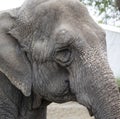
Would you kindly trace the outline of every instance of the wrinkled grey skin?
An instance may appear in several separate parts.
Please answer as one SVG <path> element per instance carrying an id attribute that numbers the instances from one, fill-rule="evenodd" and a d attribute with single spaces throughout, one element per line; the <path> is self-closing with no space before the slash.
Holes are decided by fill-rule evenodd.
<path id="1" fill-rule="evenodd" d="M 76 101 L 81 104 L 87 107 L 94 115 L 96 119 L 120 119 L 120 98 L 118 88 L 115 82 L 113 74 L 108 64 L 106 56 L 106 49 L 105 34 L 103 30 L 92 20 L 86 8 L 77 0 L 28 0 L 19 8 L 8 11 L 1 12 L 0 14 L 0 77 L 1 81 L 0 86 L 0 119 L 46 119 L 46 108 L 48 104 L 52 102 L 56 102 L 61 103 L 69 101 Z"/>

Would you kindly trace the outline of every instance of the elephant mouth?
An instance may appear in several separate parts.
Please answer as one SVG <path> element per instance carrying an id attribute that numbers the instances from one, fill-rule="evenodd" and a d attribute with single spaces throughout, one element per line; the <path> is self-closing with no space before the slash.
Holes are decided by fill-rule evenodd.
<path id="1" fill-rule="evenodd" d="M 55 97 L 55 102 L 58 103 L 62 103 L 70 101 L 76 101 L 76 96 L 75 95 L 71 93 L 70 89 L 68 89 L 64 91 L 65 92 L 60 95 L 53 96 Z"/>
<path id="2" fill-rule="evenodd" d="M 70 88 L 69 83 L 68 81 L 68 87 L 66 87 L 62 92 L 55 94 L 57 95 L 52 95 L 52 97 L 55 97 L 52 101 L 54 100 L 56 103 L 62 103 L 70 101 L 76 101 L 76 97 L 75 94 L 73 94 Z"/>

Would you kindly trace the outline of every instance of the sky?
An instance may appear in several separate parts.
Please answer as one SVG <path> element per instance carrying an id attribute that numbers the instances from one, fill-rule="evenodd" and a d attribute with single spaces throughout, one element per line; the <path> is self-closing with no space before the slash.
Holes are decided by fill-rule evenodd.
<path id="1" fill-rule="evenodd" d="M 0 11 L 13 8 L 19 7 L 24 1 L 25 0 L 0 0 Z"/>

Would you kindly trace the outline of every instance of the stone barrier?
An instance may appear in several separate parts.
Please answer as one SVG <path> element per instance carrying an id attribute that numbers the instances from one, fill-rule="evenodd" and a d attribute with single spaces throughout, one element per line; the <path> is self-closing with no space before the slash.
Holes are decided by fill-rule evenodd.
<path id="1" fill-rule="evenodd" d="M 52 103 L 52 104 L 48 106 L 48 110 L 47 110 L 48 112 L 47 119 L 94 119 L 94 118 L 90 116 L 88 110 L 83 106 L 73 102 L 68 102 L 70 103 L 60 104 Z"/>

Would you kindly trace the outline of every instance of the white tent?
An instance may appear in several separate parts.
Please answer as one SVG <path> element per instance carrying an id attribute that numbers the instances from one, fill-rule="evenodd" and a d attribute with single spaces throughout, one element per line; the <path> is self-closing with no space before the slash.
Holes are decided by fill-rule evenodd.
<path id="1" fill-rule="evenodd" d="M 115 77 L 120 77 L 120 28 L 118 28 L 110 26 L 105 25 L 101 25 L 104 30 L 105 28 L 106 34 L 107 46 L 108 60 L 112 70 L 113 70 Z"/>

